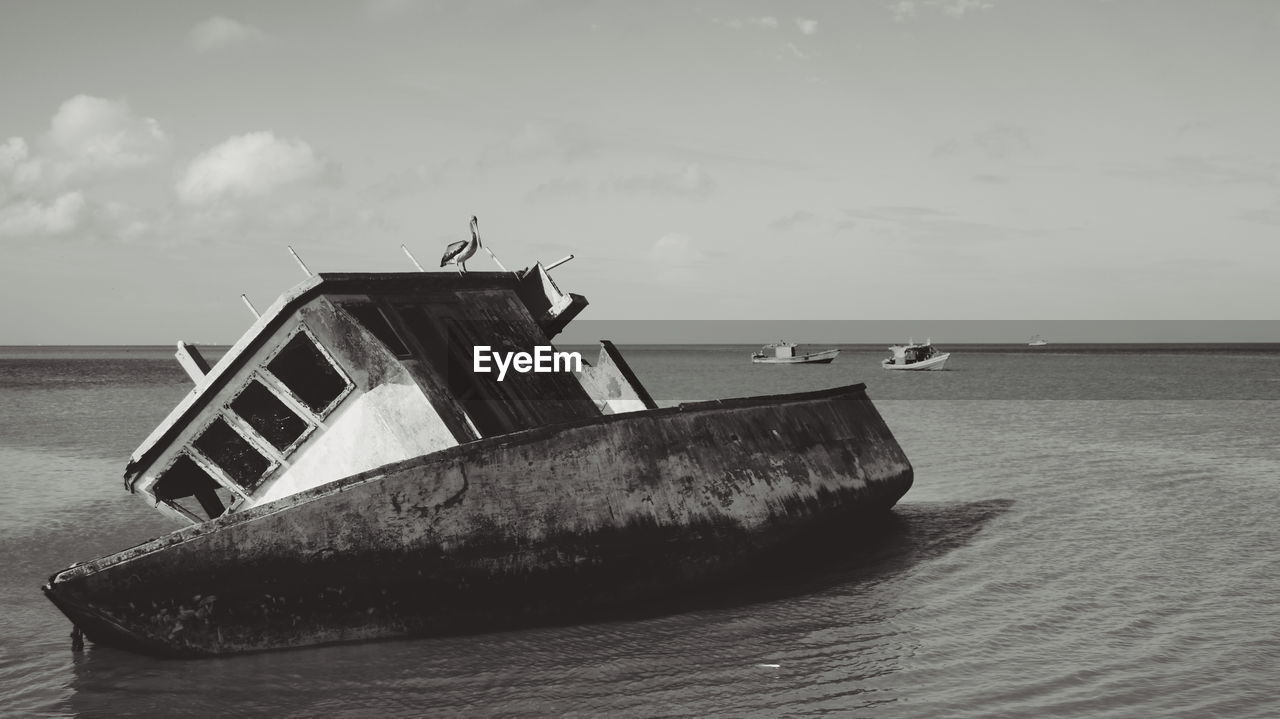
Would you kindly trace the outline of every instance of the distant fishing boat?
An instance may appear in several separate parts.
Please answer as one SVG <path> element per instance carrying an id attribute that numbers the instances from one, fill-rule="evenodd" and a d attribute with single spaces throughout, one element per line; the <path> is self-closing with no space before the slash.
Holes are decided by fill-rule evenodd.
<path id="1" fill-rule="evenodd" d="M 1028 343 L 1028 346 L 1036 347 L 1040 346 L 1044 346 L 1048 344 L 1047 340 L 1046 340 L 1040 335 L 1034 335 Z"/>
<path id="2" fill-rule="evenodd" d="M 832 362 L 839 353 L 839 349 L 830 349 L 807 353 L 796 353 L 797 344 L 782 341 L 777 343 L 766 345 L 759 351 L 751 355 L 752 363 L 771 364 L 824 364 Z"/>
<path id="3" fill-rule="evenodd" d="M 892 357 L 882 360 L 882 368 L 892 370 L 911 370 L 915 371 L 934 370 L 942 370 L 951 353 L 940 352 L 931 344 L 931 339 L 927 339 L 925 343 L 918 344 L 911 340 L 905 345 L 894 345 L 887 348 L 893 353 Z"/>

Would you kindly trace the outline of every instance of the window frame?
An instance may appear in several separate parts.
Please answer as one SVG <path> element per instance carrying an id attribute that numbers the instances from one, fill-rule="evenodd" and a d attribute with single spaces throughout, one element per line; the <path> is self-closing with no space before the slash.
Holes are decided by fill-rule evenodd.
<path id="1" fill-rule="evenodd" d="M 274 448 L 247 425 L 244 420 L 224 406 L 204 423 L 199 431 L 195 432 L 179 453 L 187 453 L 198 465 L 214 476 L 216 481 L 227 486 L 246 498 L 256 492 L 284 463 Z M 268 460 L 268 466 L 259 476 L 253 488 L 246 487 L 233 478 L 219 465 L 194 444 L 217 420 L 222 420 L 254 449 Z"/>
<path id="2" fill-rule="evenodd" d="M 303 408 L 320 424 L 355 390 L 355 383 L 314 334 L 304 323 L 299 323 L 258 366 L 255 372 L 269 376 L 277 386 L 272 389 L 282 389 L 293 403 Z M 312 410 L 283 379 L 272 373 L 268 365 L 300 334 L 304 334 L 345 384 L 344 389 L 336 395 L 334 399 L 320 411 Z"/>
<path id="3" fill-rule="evenodd" d="M 235 500 L 225 507 L 223 517 L 237 510 L 250 498 L 245 489 L 225 474 L 218 466 L 192 445 L 188 443 L 169 460 L 160 471 L 155 474 L 155 478 L 148 489 L 157 506 L 163 504 L 195 523 L 211 522 L 213 518 L 201 518 L 175 501 L 158 498 L 157 489 L 164 475 L 170 471 L 184 456 L 212 478 L 216 483 L 231 493 Z"/>
<path id="4" fill-rule="evenodd" d="M 249 432 L 283 464 L 288 465 L 287 459 L 323 424 L 312 410 L 294 396 L 279 378 L 265 371 L 265 363 L 251 373 L 232 395 L 223 406 L 222 412 L 235 419 L 228 422 L 234 424 L 239 423 L 242 435 Z M 299 437 L 284 449 L 278 449 L 231 406 L 255 380 L 262 385 L 305 423 L 306 427 Z"/>

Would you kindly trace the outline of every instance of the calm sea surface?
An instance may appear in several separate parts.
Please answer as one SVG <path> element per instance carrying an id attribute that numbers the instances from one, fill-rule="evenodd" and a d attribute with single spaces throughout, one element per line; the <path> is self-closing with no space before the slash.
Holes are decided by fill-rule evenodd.
<path id="1" fill-rule="evenodd" d="M 1045 348 L 957 346 L 945 373 L 891 373 L 878 368 L 883 349 L 850 347 L 830 366 L 755 367 L 746 360 L 753 347 L 623 348 L 637 373 L 660 402 L 797 391 L 863 381 L 916 468 L 916 481 L 883 536 L 802 584 L 770 587 L 682 611 L 630 620 L 436 640 L 396 641 L 193 661 L 158 660 L 89 645 L 81 654 L 70 651 L 69 624 L 38 590 L 52 572 L 172 530 L 173 526 L 123 489 L 121 474 L 128 455 L 190 387 L 168 349 L 0 349 L 0 714 L 11 716 L 219 716 L 306 717 L 493 716 L 1214 717 L 1280 717 L 1280 397 L 1280 345 L 1134 347 L 1053 345 Z"/>

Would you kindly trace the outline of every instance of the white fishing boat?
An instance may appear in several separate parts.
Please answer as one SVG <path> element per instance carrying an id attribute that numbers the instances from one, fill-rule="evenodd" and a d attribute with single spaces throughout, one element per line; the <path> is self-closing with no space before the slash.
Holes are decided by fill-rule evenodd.
<path id="1" fill-rule="evenodd" d="M 824 364 L 832 362 L 839 353 L 839 349 L 830 349 L 806 353 L 798 353 L 796 344 L 782 341 L 781 342 L 765 345 L 762 349 L 751 356 L 752 363 L 769 364 Z"/>
<path id="2" fill-rule="evenodd" d="M 951 353 L 940 352 L 931 344 L 931 339 L 927 339 L 925 343 L 918 344 L 911 340 L 905 345 L 893 345 L 888 348 L 892 353 L 892 357 L 882 360 L 882 368 L 890 370 L 909 370 L 913 371 L 942 370 Z"/>
<path id="3" fill-rule="evenodd" d="M 1040 335 L 1034 335 L 1028 343 L 1028 346 L 1036 347 L 1041 346 L 1045 346 L 1049 343 Z"/>

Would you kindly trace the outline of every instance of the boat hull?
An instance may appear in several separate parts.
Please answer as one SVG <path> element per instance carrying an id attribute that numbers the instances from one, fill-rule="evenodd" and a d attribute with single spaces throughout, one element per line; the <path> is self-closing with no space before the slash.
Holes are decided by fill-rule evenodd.
<path id="1" fill-rule="evenodd" d="M 792 357 L 752 356 L 752 362 L 759 364 L 829 364 L 839 355 L 839 348 Z"/>
<path id="2" fill-rule="evenodd" d="M 882 367 L 888 370 L 911 371 L 938 371 L 943 370 L 946 362 L 949 359 L 950 353 L 942 353 L 926 360 L 908 364 L 891 364 L 886 360 L 882 360 Z"/>
<path id="3" fill-rule="evenodd" d="M 605 609 L 648 603 L 759 571 L 763 561 L 792 562 L 819 543 L 830 553 L 827 529 L 855 527 L 890 508 L 912 486 L 912 466 L 860 385 L 815 393 L 712 402 L 603 417 L 480 440 L 357 475 L 314 490 L 174 532 L 130 549 L 62 571 L 44 587 L 45 593 L 93 642 L 157 655 L 206 656 L 341 642 L 483 631 L 571 620 Z"/>

